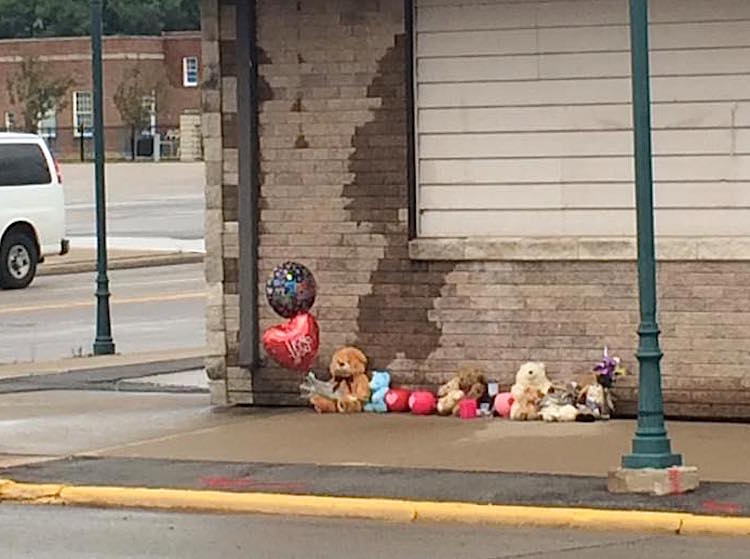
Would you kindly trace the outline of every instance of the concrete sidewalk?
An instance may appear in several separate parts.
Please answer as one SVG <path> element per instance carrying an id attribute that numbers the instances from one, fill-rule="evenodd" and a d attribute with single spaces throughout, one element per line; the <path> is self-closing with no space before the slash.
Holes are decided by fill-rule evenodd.
<path id="1" fill-rule="evenodd" d="M 735 523 L 717 525 L 714 532 L 750 535 L 750 471 L 744 458 L 750 454 L 750 425 L 674 422 L 667 424 L 676 451 L 683 453 L 688 464 L 700 467 L 702 486 L 693 494 L 658 498 L 607 494 L 605 476 L 628 450 L 636 422 L 625 420 L 584 424 L 517 423 L 498 419 L 471 420 L 394 414 L 318 415 L 308 409 L 211 408 L 206 395 L 181 395 L 56 391 L 0 395 L 1 462 L 0 477 L 20 483 L 0 482 L 0 498 L 49 503 L 250 511 L 388 518 L 408 520 L 411 513 L 449 520 L 583 527 L 601 514 L 602 527 L 625 526 L 648 529 L 651 510 L 663 515 L 657 525 L 667 531 L 700 521 L 700 533 L 713 533 L 712 525 L 727 516 L 740 517 Z M 491 514 L 481 507 L 492 504 Z"/>
<path id="2" fill-rule="evenodd" d="M 108 253 L 108 269 L 126 269 L 195 263 L 203 261 L 203 254 L 195 252 L 169 251 L 127 250 L 109 248 Z M 96 250 L 91 248 L 74 248 L 67 255 L 47 257 L 44 262 L 39 265 L 38 275 L 53 275 L 70 274 L 96 271 Z"/>
<path id="3" fill-rule="evenodd" d="M 520 423 L 497 419 L 465 421 L 453 418 L 421 417 L 405 414 L 317 415 L 310 410 L 234 409 L 235 421 L 154 441 L 135 443 L 96 454 L 100 456 L 214 461 L 281 463 L 310 463 L 326 465 L 363 465 L 408 468 L 435 468 L 462 471 L 511 472 L 605 477 L 610 469 L 618 467 L 621 456 L 628 452 L 635 427 L 635 421 L 621 420 L 588 424 L 547 424 L 540 422 Z M 744 459 L 750 455 L 750 425 L 682 422 L 669 422 L 669 429 L 674 448 L 683 454 L 687 465 L 698 466 L 702 480 L 750 483 L 750 471 Z"/>
<path id="4" fill-rule="evenodd" d="M 689 463 L 700 466 L 703 482 L 695 493 L 657 498 L 607 493 L 605 475 L 627 449 L 635 424 L 631 421 L 585 424 L 514 423 L 501 420 L 462 421 L 457 419 L 403 415 L 319 416 L 307 410 L 211 410 L 193 398 L 185 422 L 168 409 L 158 412 L 165 424 L 161 431 L 149 419 L 160 406 L 155 399 L 141 411 L 131 394 L 127 411 L 118 411 L 113 397 L 97 411 L 96 445 L 111 439 L 111 447 L 88 450 L 86 433 L 78 431 L 70 443 L 47 437 L 47 444 L 25 442 L 26 462 L 19 453 L 0 470 L 0 482 L 0 499 L 49 504 L 160 508 L 384 519 L 398 521 L 430 520 L 532 526 L 557 526 L 626 531 L 750 535 L 750 473 L 743 461 L 748 451 L 750 425 L 670 423 L 676 449 L 685 453 Z M 141 424 L 139 437 L 123 435 L 122 419 Z M 63 429 L 86 423 L 83 415 L 68 425 L 54 409 L 48 411 Z M 76 445 L 70 454 L 64 452 L 66 444 Z M 173 399 L 171 406 L 186 406 Z"/>

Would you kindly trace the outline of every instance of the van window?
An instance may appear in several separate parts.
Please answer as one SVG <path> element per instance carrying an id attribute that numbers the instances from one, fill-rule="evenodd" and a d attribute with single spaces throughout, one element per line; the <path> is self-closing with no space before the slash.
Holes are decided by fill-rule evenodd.
<path id="1" fill-rule="evenodd" d="M 50 184 L 52 180 L 46 159 L 40 147 L 35 144 L 0 144 L 0 187 L 39 184 Z"/>

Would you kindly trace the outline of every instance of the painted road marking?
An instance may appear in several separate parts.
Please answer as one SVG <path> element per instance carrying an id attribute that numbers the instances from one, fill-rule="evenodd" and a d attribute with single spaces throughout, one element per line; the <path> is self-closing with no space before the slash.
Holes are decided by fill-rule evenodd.
<path id="1" fill-rule="evenodd" d="M 113 305 L 135 304 L 141 304 L 155 302 L 163 302 L 206 298 L 206 291 L 191 292 L 168 294 L 156 296 L 125 298 L 118 298 L 114 297 L 110 300 Z M 42 305 L 35 305 L 5 308 L 0 308 L 0 315 L 13 314 L 27 312 L 34 312 L 54 310 L 62 310 L 66 309 L 92 307 L 96 305 L 96 301 L 93 297 L 89 300 L 83 301 L 75 301 L 63 303 Z"/>

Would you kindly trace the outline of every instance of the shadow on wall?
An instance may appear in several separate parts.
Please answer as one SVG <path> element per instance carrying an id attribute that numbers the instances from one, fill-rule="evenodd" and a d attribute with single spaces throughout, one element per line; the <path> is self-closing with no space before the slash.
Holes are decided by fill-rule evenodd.
<path id="1" fill-rule="evenodd" d="M 406 144 L 405 36 L 397 35 L 395 42 L 379 62 L 376 76 L 368 87 L 367 97 L 382 99 L 381 106 L 373 111 L 374 119 L 356 129 L 351 143 L 355 149 L 349 159 L 349 172 L 354 175 L 353 183 L 344 186 L 343 196 L 352 200 L 346 207 L 361 231 L 371 233 L 370 247 L 382 247 L 383 253 L 370 277 L 371 293 L 359 297 L 357 344 L 370 356 L 372 368 L 391 367 L 397 380 L 421 385 L 426 382 L 423 374 L 424 362 L 439 346 L 442 329 L 428 315 L 445 284 L 446 275 L 453 269 L 453 264 L 446 262 L 412 262 L 408 256 L 408 225 L 406 219 L 408 206 Z"/>

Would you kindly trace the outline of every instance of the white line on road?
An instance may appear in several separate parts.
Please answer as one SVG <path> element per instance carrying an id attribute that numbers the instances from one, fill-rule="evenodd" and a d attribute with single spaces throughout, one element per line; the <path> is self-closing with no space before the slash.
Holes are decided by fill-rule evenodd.
<path id="1" fill-rule="evenodd" d="M 171 203 L 183 201 L 188 202 L 201 201 L 202 203 L 205 199 L 203 195 L 190 195 L 186 196 L 167 196 L 156 199 L 142 200 L 119 202 L 107 202 L 106 206 L 108 209 L 119 208 L 131 208 L 169 205 Z M 65 210 L 80 210 L 95 209 L 95 204 L 91 203 L 74 203 L 65 205 Z M 197 209 L 203 209 L 202 206 Z"/>
<path id="2" fill-rule="evenodd" d="M 113 305 L 134 304 L 156 302 L 154 303 L 205 298 L 207 293 L 203 291 L 143 297 L 121 298 L 112 297 L 111 302 Z M 60 310 L 72 308 L 91 307 L 96 306 L 96 300 L 93 298 L 83 301 L 73 301 L 62 303 L 13 307 L 0 309 L 0 315 L 14 314 L 26 312 L 34 312 L 52 310 Z"/>

